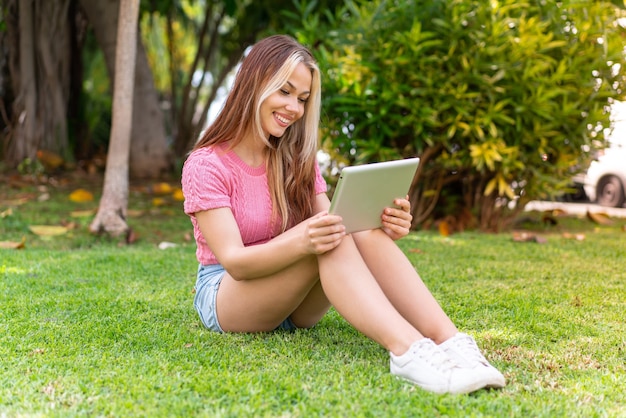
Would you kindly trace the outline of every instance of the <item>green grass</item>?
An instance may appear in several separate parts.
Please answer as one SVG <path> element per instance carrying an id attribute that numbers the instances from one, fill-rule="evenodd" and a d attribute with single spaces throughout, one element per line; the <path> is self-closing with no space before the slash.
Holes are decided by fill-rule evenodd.
<path id="1" fill-rule="evenodd" d="M 495 235 L 468 232 L 444 238 L 432 232 L 417 232 L 399 242 L 446 311 L 461 329 L 474 335 L 492 363 L 504 373 L 509 383 L 505 389 L 461 396 L 429 394 L 389 375 L 387 352 L 355 331 L 332 310 L 314 329 L 255 335 L 218 335 L 203 329 L 192 306 L 196 264 L 194 243 L 189 241 L 190 226 L 177 201 L 153 209 L 150 194 L 132 193 L 130 207 L 145 212 L 129 221 L 141 239 L 131 245 L 120 245 L 119 240 L 91 236 L 86 230 L 89 219 L 72 219 L 71 211 L 95 207 L 96 203 L 72 203 L 66 199 L 73 186 L 49 187 L 50 199 L 40 203 L 35 199 L 20 205 L 0 219 L 0 241 L 27 239 L 25 250 L 0 249 L 0 416 L 303 416 L 452 416 L 613 417 L 626 416 L 622 398 L 626 390 L 626 299 L 626 234 L 620 221 L 611 226 L 597 226 L 580 219 L 565 219 L 556 227 L 537 226 L 536 231 L 547 239 L 547 243 L 515 242 L 509 232 Z M 57 224 L 65 220 L 77 222 L 76 228 L 61 237 L 41 238 L 28 231 L 29 224 Z M 8 209 L 6 202 L 23 193 L 41 194 L 34 188 L 8 189 L 0 185 L 0 214 Z M 585 233 L 584 241 L 567 238 L 562 234 L 569 231 Z M 161 241 L 176 242 L 178 247 L 160 251 L 156 246 Z"/>

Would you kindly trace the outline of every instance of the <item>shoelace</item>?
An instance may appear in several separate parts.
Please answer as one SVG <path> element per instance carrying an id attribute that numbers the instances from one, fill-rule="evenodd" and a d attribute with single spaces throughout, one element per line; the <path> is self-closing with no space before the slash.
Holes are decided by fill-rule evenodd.
<path id="1" fill-rule="evenodd" d="M 426 360 L 433 366 L 441 371 L 447 371 L 457 366 L 442 349 L 433 343 L 422 343 L 413 348 L 415 353 Z"/>
<path id="2" fill-rule="evenodd" d="M 474 341 L 470 336 L 466 335 L 460 335 L 456 336 L 455 345 L 462 353 L 464 357 L 473 362 L 477 362 L 482 364 L 487 365 L 488 363 L 486 359 L 479 350 Z"/>

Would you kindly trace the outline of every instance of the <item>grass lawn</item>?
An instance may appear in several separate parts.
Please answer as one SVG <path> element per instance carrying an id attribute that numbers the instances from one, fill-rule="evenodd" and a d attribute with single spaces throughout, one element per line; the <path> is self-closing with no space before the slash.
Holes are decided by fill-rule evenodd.
<path id="1" fill-rule="evenodd" d="M 516 242 L 511 232 L 491 235 L 469 232 L 444 237 L 429 231 L 414 233 L 399 242 L 441 304 L 461 330 L 473 334 L 491 362 L 505 374 L 508 384 L 505 389 L 458 396 L 430 394 L 389 375 L 388 353 L 358 333 L 332 310 L 314 329 L 254 335 L 218 335 L 203 329 L 192 306 L 196 264 L 190 224 L 177 200 L 149 193 L 149 188 L 134 187 L 130 202 L 132 216 L 129 221 L 138 239 L 131 245 L 120 244 L 120 240 L 91 236 L 86 229 L 98 201 L 72 202 L 67 197 L 77 187 L 77 180 L 40 186 L 0 181 L 0 242 L 24 242 L 24 249 L 0 249 L 0 417 L 29 416 L 273 416 L 376 416 L 613 417 L 626 416 L 626 321 L 626 233 L 623 229 L 626 219 L 604 226 L 573 218 L 560 218 L 557 226 L 532 225 L 545 242 Z M 65 225 L 68 231 L 58 236 L 37 235 L 28 228 L 33 225 Z M 177 244 L 174 248 L 158 249 L 158 244 L 165 241 Z"/>

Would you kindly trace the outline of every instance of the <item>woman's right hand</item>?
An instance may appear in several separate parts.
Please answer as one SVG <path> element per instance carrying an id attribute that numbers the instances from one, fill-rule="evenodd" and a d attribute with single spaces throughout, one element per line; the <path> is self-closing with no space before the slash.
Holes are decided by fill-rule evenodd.
<path id="1" fill-rule="evenodd" d="M 299 226 L 303 227 L 303 237 L 305 240 L 308 253 L 319 255 L 327 252 L 335 248 L 339 245 L 346 234 L 345 227 L 342 223 L 342 219 L 340 216 L 328 214 L 328 211 L 323 211 L 302 222 Z"/>

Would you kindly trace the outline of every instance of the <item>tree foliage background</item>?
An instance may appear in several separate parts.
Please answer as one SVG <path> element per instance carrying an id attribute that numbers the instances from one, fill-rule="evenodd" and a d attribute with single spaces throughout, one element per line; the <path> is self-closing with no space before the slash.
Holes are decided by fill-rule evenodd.
<path id="1" fill-rule="evenodd" d="M 342 0 L 273 0 L 251 1 L 227 0 L 157 0 L 141 2 L 140 31 L 151 73 L 141 79 L 154 83 L 163 117 L 155 118 L 140 110 L 144 124 L 154 120 L 165 131 L 170 152 L 161 154 L 174 175 L 206 122 L 207 111 L 248 45 L 271 33 L 290 33 L 312 48 L 323 71 L 322 145 L 332 159 L 329 181 L 341 165 L 420 155 L 422 162 L 411 191 L 415 228 L 446 218 L 458 228 L 475 227 L 495 231 L 507 225 L 529 200 L 564 193 L 576 172 L 584 169 L 596 150 L 604 146 L 611 102 L 623 99 L 624 51 L 623 5 L 620 1 L 566 0 L 559 2 L 532 0 Z M 68 120 L 68 131 L 39 127 L 44 132 L 62 133 L 62 148 L 49 150 L 68 160 L 95 161 L 107 151 L 110 125 L 112 84 L 105 69 L 110 66 L 91 30 L 95 17 L 84 13 L 85 0 L 64 0 L 52 26 L 33 25 L 32 33 L 37 62 L 45 51 L 64 51 L 56 60 L 69 56 L 72 72 L 59 72 L 60 94 L 69 98 L 65 110 L 37 102 L 42 121 L 46 112 Z M 19 122 L 24 120 L 22 110 L 13 106 L 28 100 L 15 85 L 25 75 L 20 69 L 20 7 L 31 4 L 34 22 L 45 21 L 46 0 L 0 0 L 0 72 L 2 155 L 7 165 L 33 171 L 40 169 L 24 160 L 11 160 L 8 145 L 20 135 Z M 48 26 L 69 36 L 70 49 L 44 47 L 56 38 L 41 31 Z M 35 161 L 43 143 L 28 143 L 21 148 Z M 106 10 L 120 2 L 104 2 L 99 5 Z M 163 167 L 152 159 L 145 167 Z M 142 141 L 144 150 L 158 145 Z M 143 154 L 134 151 L 135 162 Z M 33 86 L 46 85 L 39 79 Z"/>
<path id="2" fill-rule="evenodd" d="M 609 127 L 609 108 L 613 100 L 623 97 L 624 75 L 624 28 L 620 23 L 623 11 L 607 1 L 572 1 L 554 2 L 507 0 L 452 0 L 444 2 L 435 0 L 348 1 L 342 10 L 321 20 L 302 3 L 297 21 L 303 22 L 296 32 L 301 41 L 315 46 L 324 72 L 324 147 L 336 160 L 346 163 L 361 163 L 417 155 L 423 159 L 411 192 L 415 226 L 445 216 L 458 228 L 475 226 L 492 231 L 502 228 L 530 200 L 564 192 L 576 171 L 584 168 L 596 149 L 604 147 L 604 128 Z M 328 30 L 319 30 L 320 24 L 328 24 Z"/>

